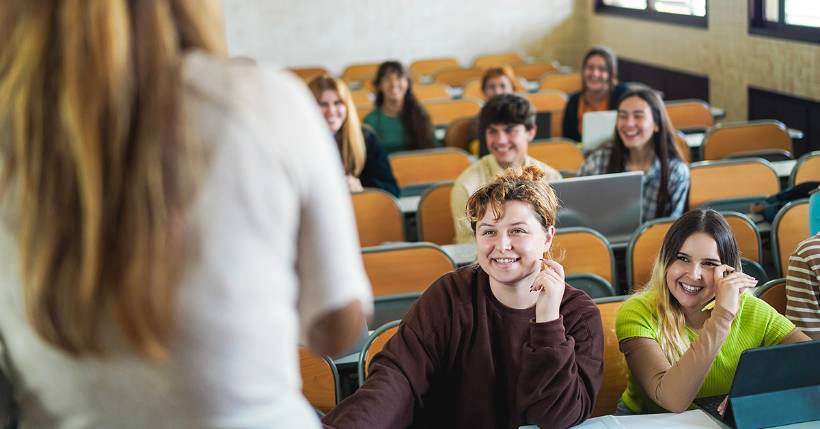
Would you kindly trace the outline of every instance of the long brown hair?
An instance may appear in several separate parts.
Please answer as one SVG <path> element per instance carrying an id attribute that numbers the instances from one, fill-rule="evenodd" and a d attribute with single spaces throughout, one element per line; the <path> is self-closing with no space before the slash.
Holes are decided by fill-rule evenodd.
<path id="1" fill-rule="evenodd" d="M 197 184 L 195 148 L 184 134 L 180 66 L 184 51 L 195 48 L 219 54 L 225 50 L 218 4 L 196 0 L 17 0 L 4 3 L 0 21 L 0 138 L 0 168 L 4 169 L 0 198 L 14 208 L 19 229 L 17 242 L 26 307 L 31 324 L 43 339 L 71 355 L 103 354 L 98 331 L 104 315 L 110 313 L 127 339 L 144 357 L 159 358 L 165 355 L 172 332 L 175 288 L 182 271 L 185 216 Z"/>
<path id="2" fill-rule="evenodd" d="M 310 81 L 308 86 L 316 99 L 318 101 L 324 91 L 334 91 L 346 108 L 346 116 L 342 126 L 336 134 L 335 138 L 339 146 L 345 173 L 358 177 L 363 169 L 366 159 L 366 147 L 360 121 L 348 87 L 342 80 L 326 75 L 321 75 Z"/>
<path id="3" fill-rule="evenodd" d="M 404 127 L 405 136 L 407 140 L 408 148 L 412 150 L 429 148 L 433 147 L 433 129 L 429 115 L 422 105 L 415 96 L 412 89 L 413 83 L 403 65 L 396 61 L 387 61 L 380 64 L 373 82 L 376 92 L 375 106 L 382 107 L 384 103 L 384 95 L 380 88 L 381 80 L 391 74 L 395 74 L 408 79 L 408 85 L 400 115 L 401 121 Z"/>

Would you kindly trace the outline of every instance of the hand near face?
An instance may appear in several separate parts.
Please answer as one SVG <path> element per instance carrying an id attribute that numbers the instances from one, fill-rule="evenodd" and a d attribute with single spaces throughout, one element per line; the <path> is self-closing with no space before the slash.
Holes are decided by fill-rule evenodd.
<path id="1" fill-rule="evenodd" d="M 547 322 L 558 319 L 559 315 L 559 310 L 565 288 L 565 276 L 563 267 L 558 263 L 552 260 L 544 259 L 541 272 L 536 277 L 531 287 L 531 291 L 538 294 L 535 309 L 537 323 Z"/>
<path id="2" fill-rule="evenodd" d="M 756 286 L 757 280 L 753 277 L 745 273 L 737 272 L 731 267 L 727 265 L 721 265 L 716 267 L 714 272 L 716 287 L 715 297 L 716 303 L 732 313 L 736 315 L 739 308 L 739 301 L 740 295 L 745 290 Z"/>
<path id="3" fill-rule="evenodd" d="M 348 174 L 346 177 L 349 190 L 352 193 L 361 192 L 363 191 L 363 187 L 360 181 L 360 179 L 352 175 Z"/>

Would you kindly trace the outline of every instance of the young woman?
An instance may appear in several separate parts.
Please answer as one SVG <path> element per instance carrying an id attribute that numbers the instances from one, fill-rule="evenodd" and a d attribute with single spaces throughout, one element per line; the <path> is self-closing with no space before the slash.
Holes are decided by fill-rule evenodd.
<path id="1" fill-rule="evenodd" d="M 640 171 L 644 173 L 643 188 L 643 220 L 669 216 L 680 216 L 684 211 L 689 184 L 689 171 L 688 166 L 681 156 L 674 142 L 673 129 L 667 115 L 663 102 L 657 92 L 647 87 L 636 87 L 624 94 L 617 107 L 618 113 L 613 141 L 593 152 L 587 157 L 579 172 L 580 176 L 631 171 Z"/>
<path id="2" fill-rule="evenodd" d="M 375 109 L 365 117 L 365 123 L 374 129 L 385 149 L 389 153 L 400 151 L 420 149 L 433 147 L 433 130 L 429 116 L 412 92 L 412 83 L 404 67 L 396 61 L 387 61 L 380 65 L 373 83 L 376 89 Z"/>
<path id="3" fill-rule="evenodd" d="M 369 127 L 362 127 L 360 122 L 348 88 L 341 80 L 325 75 L 314 78 L 308 85 L 316 100 L 339 149 L 350 192 L 360 192 L 365 187 L 373 187 L 385 190 L 398 197 L 399 190 L 386 155 L 375 134 Z"/>
<path id="4" fill-rule="evenodd" d="M 740 271 L 740 260 L 736 242 L 729 226 L 718 211 L 695 209 L 680 217 L 667 232 L 646 291 L 631 298 L 620 309 L 616 322 L 616 333 L 629 368 L 628 385 L 617 410 L 621 413 L 681 412 L 689 408 L 695 398 L 728 394 L 741 352 L 750 348 L 810 340 L 787 319 L 763 301 L 744 291 L 755 286 L 757 280 Z M 715 304 L 711 311 L 707 305 L 714 298 Z"/>
<path id="5" fill-rule="evenodd" d="M 405 317 L 397 332 L 372 362 L 364 385 L 327 415 L 322 422 L 335 428 L 394 428 L 401 427 L 450 428 L 514 428 L 528 423 L 542 427 L 563 428 L 579 424 L 589 416 L 602 379 L 602 359 L 603 339 L 600 314 L 588 295 L 565 284 L 562 266 L 548 257 L 555 229 L 557 198 L 536 167 L 528 167 L 524 170 L 509 170 L 471 196 L 466 209 L 478 245 L 478 263 L 447 274 L 432 284 Z"/>
<path id="6" fill-rule="evenodd" d="M 582 64 L 582 91 L 571 95 L 565 107 L 563 119 L 562 136 L 577 141 L 582 141 L 582 121 L 584 113 L 609 110 L 613 109 L 618 101 L 627 89 L 627 87 L 618 83 L 617 70 L 617 58 L 612 50 L 603 46 L 595 46 L 588 51 L 584 57 Z"/>
<path id="7" fill-rule="evenodd" d="M 0 178 L 0 425 L 16 415 L 20 427 L 137 428 L 319 427 L 315 413 L 300 392 L 297 344 L 305 341 L 320 353 L 341 353 L 358 336 L 371 298 L 361 264 L 350 202 L 337 156 L 309 94 L 291 76 L 225 60 L 219 2 L 198 0 L 6 2 L 0 20 Z"/>

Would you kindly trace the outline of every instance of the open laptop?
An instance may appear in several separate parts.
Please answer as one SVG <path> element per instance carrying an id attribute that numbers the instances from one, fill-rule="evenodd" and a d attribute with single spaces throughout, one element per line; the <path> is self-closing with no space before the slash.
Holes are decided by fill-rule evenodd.
<path id="1" fill-rule="evenodd" d="M 642 172 L 626 172 L 620 173 L 578 177 L 560 180 L 550 183 L 559 198 L 560 206 L 557 227 L 565 227 L 582 226 L 594 229 L 602 234 L 613 244 L 627 242 L 635 230 L 640 226 L 642 217 Z"/>
<path id="2" fill-rule="evenodd" d="M 613 139 L 617 117 L 617 111 L 613 110 L 608 111 L 588 112 L 583 115 L 582 128 L 582 147 L 584 152 L 589 152 L 597 148 L 602 144 Z"/>
<path id="3" fill-rule="evenodd" d="M 742 352 L 730 392 L 725 414 L 721 417 L 716 408 L 725 396 L 698 398 L 694 402 L 705 411 L 728 426 L 739 429 L 777 426 L 810 421 L 820 420 L 820 364 L 817 359 L 820 355 L 820 340 L 815 341 L 750 349 Z"/>

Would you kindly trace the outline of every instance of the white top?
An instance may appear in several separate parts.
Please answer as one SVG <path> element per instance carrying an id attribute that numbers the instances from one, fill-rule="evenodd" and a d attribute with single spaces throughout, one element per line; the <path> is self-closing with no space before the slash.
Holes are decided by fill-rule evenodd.
<path id="1" fill-rule="evenodd" d="M 266 72 L 245 64 L 231 64 L 193 53 L 184 62 L 185 110 L 191 133 L 210 148 L 210 163 L 193 208 L 191 231 L 198 245 L 178 291 L 177 332 L 171 347 L 171 359 L 163 364 L 149 364 L 134 354 L 111 322 L 105 325 L 103 336 L 110 358 L 74 360 L 42 342 L 25 319 L 13 230 L 6 221 L 0 229 L 0 366 L 8 376 L 24 427 L 75 428 L 223 428 L 320 427 L 315 413 L 301 394 L 297 344 L 320 313 L 341 307 L 358 298 L 369 312 L 373 301 L 361 261 L 350 202 L 337 152 L 313 101 L 301 83 L 281 72 Z M 6 418 L 0 405 L 0 423 Z"/>

